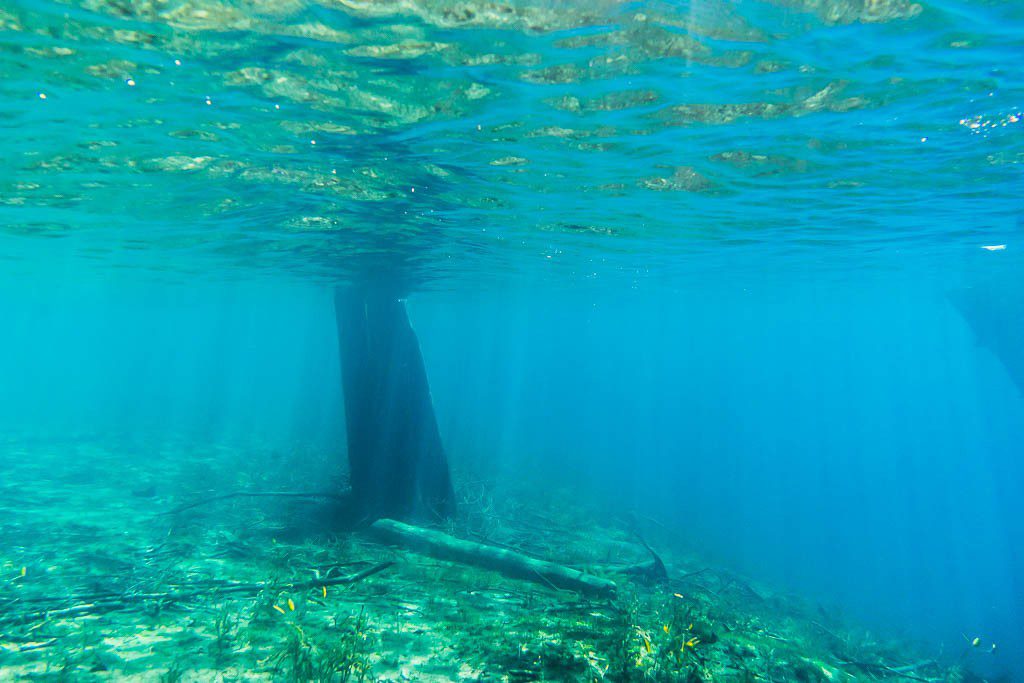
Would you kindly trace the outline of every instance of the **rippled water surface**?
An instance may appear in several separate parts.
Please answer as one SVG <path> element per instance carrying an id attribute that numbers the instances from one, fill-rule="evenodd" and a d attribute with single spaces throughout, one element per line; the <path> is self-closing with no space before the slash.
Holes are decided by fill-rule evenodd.
<path id="1" fill-rule="evenodd" d="M 361 268 L 396 268 L 419 280 L 528 271 L 576 278 L 620 276 L 635 280 L 651 273 L 748 262 L 861 264 L 875 252 L 937 254 L 1003 243 L 1016 226 L 1024 149 L 1023 4 L 1007 1 L 807 0 L 665 3 L 587 2 L 452 2 L 440 0 L 230 1 L 30 0 L 0 3 L 0 246 L 13 268 L 46 252 L 94 263 L 138 267 L 173 276 L 266 270 L 334 280 Z"/>

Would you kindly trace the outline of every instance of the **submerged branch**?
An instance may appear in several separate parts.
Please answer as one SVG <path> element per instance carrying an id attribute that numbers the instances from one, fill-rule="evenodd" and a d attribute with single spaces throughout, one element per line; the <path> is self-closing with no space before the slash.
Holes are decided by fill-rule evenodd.
<path id="1" fill-rule="evenodd" d="M 323 498 L 341 501 L 347 501 L 349 496 L 328 492 L 236 492 L 209 497 L 156 514 L 155 517 L 172 515 L 198 507 L 234 498 L 251 497 L 311 498 Z"/>
<path id="2" fill-rule="evenodd" d="M 43 619 L 60 618 L 73 618 L 81 616 L 135 608 L 150 603 L 172 603 L 188 601 L 200 597 L 211 597 L 228 594 L 257 594 L 266 589 L 291 590 L 306 590 L 338 585 L 355 583 L 381 572 L 393 565 L 391 561 L 376 564 L 352 575 L 280 584 L 273 582 L 241 583 L 229 583 L 209 588 L 173 591 L 158 593 L 145 593 L 127 594 L 72 606 L 64 609 L 40 610 L 22 613 L 7 613 L 0 616 L 0 624 L 21 623 Z"/>
<path id="3" fill-rule="evenodd" d="M 931 679 L 922 677 L 914 673 L 918 667 L 925 666 L 933 663 L 930 660 L 913 665 L 894 667 L 879 663 L 850 660 L 845 660 L 841 662 L 847 665 L 856 667 L 871 673 L 888 673 L 899 677 L 926 683 L 930 683 Z"/>

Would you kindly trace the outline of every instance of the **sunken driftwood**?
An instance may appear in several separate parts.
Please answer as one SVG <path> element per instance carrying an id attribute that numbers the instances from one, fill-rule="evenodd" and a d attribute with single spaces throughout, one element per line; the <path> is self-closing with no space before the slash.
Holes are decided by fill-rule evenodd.
<path id="1" fill-rule="evenodd" d="M 511 550 L 457 538 L 439 531 L 411 525 L 385 518 L 377 520 L 370 526 L 374 531 L 391 542 L 442 559 L 460 562 L 495 570 L 514 577 L 534 581 L 558 588 L 573 590 L 592 595 L 607 597 L 614 596 L 617 587 L 613 581 L 588 574 L 576 569 L 543 560 L 539 560 Z"/>

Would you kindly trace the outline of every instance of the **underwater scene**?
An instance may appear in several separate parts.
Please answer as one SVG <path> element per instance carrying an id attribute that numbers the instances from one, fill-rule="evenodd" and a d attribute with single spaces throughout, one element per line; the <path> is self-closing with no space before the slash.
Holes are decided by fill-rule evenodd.
<path id="1" fill-rule="evenodd" d="M 277 682 L 1024 682 L 1024 0 L 0 0 L 0 681 Z"/>

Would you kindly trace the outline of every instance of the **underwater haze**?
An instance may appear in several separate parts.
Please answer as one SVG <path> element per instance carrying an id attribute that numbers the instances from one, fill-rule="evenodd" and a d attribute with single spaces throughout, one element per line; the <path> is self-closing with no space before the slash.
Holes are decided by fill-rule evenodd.
<path id="1" fill-rule="evenodd" d="M 1024 681 L 1024 3 L 1011 0 L 700 0 L 665 2 L 527 0 L 0 0 L 0 680 Z M 577 586 L 478 562 L 481 545 L 583 573 Z M 418 545 L 437 531 L 478 548 L 457 554 Z M 373 530 L 393 517 L 417 543 L 382 542 Z"/>

